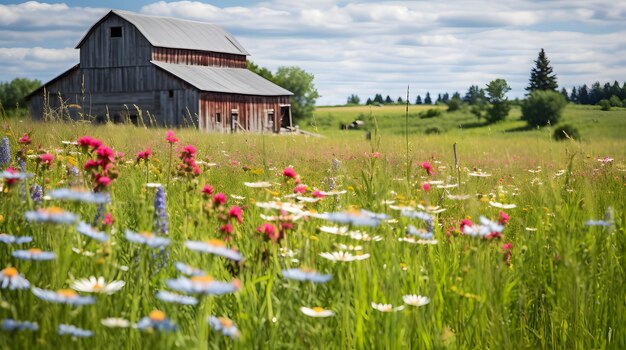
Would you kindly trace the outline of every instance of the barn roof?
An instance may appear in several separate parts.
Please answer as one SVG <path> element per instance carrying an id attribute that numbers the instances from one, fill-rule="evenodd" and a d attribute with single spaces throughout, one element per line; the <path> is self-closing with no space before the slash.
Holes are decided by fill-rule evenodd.
<path id="1" fill-rule="evenodd" d="M 100 23 L 113 14 L 117 15 L 134 25 L 153 46 L 158 47 L 207 51 L 232 54 L 245 55 L 250 55 L 235 38 L 235 37 L 218 26 L 213 24 L 202 22 L 173 18 L 142 15 L 131 12 L 118 10 L 112 10 L 99 21 L 92 26 L 75 48 L 79 48 L 87 38 L 93 29 L 97 27 Z"/>
<path id="2" fill-rule="evenodd" d="M 269 96 L 286 96 L 293 95 L 293 93 L 265 79 L 247 69 L 203 66 L 166 63 L 158 61 L 151 61 L 151 63 L 177 77 L 183 80 L 202 91 L 226 93 L 246 95 Z"/>

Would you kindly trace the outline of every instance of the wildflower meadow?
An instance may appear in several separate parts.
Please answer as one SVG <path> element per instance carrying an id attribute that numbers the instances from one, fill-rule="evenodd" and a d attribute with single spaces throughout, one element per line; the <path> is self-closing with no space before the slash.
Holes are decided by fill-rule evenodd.
<path id="1" fill-rule="evenodd" d="M 626 349 L 626 288 L 624 267 L 626 207 L 626 144 L 618 139 L 558 143 L 537 133 L 530 137 L 442 135 L 372 135 L 371 140 L 349 134 L 332 138 L 255 134 L 217 135 L 188 130 L 147 129 L 130 125 L 42 124 L 13 120 L 3 124 L 0 146 L 0 348 L 5 349 L 221 349 L 232 348 L 305 349 L 515 348 Z"/>

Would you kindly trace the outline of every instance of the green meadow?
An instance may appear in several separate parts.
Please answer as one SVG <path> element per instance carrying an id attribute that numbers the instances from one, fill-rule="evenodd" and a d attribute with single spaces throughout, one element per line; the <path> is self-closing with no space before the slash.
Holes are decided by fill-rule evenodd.
<path id="1" fill-rule="evenodd" d="M 240 134 L 232 135 L 208 134 L 186 129 L 174 130 L 178 143 L 167 143 L 165 129 L 151 129 L 129 125 L 92 125 L 88 123 L 38 123 L 13 119 L 4 122 L 2 131 L 11 146 L 10 165 L 19 174 L 18 151 L 30 176 L 10 184 L 5 177 L 0 197 L 0 234 L 32 237 L 32 242 L 0 244 L 0 278 L 7 281 L 18 274 L 30 282 L 27 288 L 11 290 L 9 281 L 0 283 L 0 319 L 33 322 L 37 330 L 1 330 L 0 349 L 141 349 L 251 349 L 410 349 L 505 348 L 622 349 L 626 347 L 626 279 L 624 255 L 626 248 L 626 111 L 567 106 L 562 120 L 580 129 L 581 141 L 552 141 L 552 127 L 527 131 L 515 107 L 506 121 L 486 127 L 466 110 L 425 119 L 417 116 L 425 107 L 409 106 L 407 138 L 405 106 L 359 107 L 319 107 L 312 120 L 299 123 L 301 128 L 324 136 Z M 93 189 L 95 178 L 84 168 L 89 160 L 98 160 L 98 149 L 71 144 L 84 136 L 96 138 L 116 152 L 108 175 L 117 177 L 97 191 L 110 194 L 110 202 L 104 205 L 49 198 L 55 188 Z M 78 232 L 76 221 L 64 224 L 26 220 L 25 212 L 54 213 L 69 211 L 107 237 L 103 243 Z M 124 280 L 124 286 L 107 295 L 99 285 L 88 291 L 75 291 L 75 281 L 101 275 L 107 283 Z M 189 248 L 189 241 L 204 242 L 212 247 L 234 248 L 244 257 L 241 261 Z M 333 276 L 325 283 L 290 279 L 285 270 L 294 268 Z M 15 257 L 15 251 L 36 249 L 56 253 L 53 260 L 26 260 Z M 144 239 L 167 238 L 170 244 L 154 248 L 127 238 L 126 231 L 145 232 Z M 177 261 L 202 271 L 187 279 L 196 290 L 185 289 L 171 281 L 186 277 Z M 145 184 L 159 182 L 164 190 L 167 231 L 163 233 L 163 205 L 155 207 L 156 188 Z M 201 173 L 195 174 L 180 157 L 185 145 L 195 146 L 193 160 Z M 196 303 L 182 304 L 156 298 L 160 290 L 178 294 L 177 301 L 195 299 Z M 221 280 L 234 289 L 217 296 L 206 288 Z M 365 120 L 364 130 L 339 130 L 339 124 Z M 88 333 L 59 334 L 59 325 L 72 325 Z M 77 296 L 93 296 L 92 303 L 71 305 Z M 137 153 L 150 148 L 149 161 L 137 160 Z M 210 315 L 222 318 L 221 329 L 208 321 Z M 26 132 L 33 141 L 28 145 L 17 142 Z M 38 289 L 51 291 L 55 297 L 39 297 Z M 42 154 L 51 154 L 54 160 L 46 167 Z M 43 186 L 41 196 L 33 191 L 34 183 Z M 439 128 L 440 134 L 424 134 L 431 127 Z M 107 318 L 114 318 L 120 327 L 110 327 Z M 326 257 L 335 251 L 340 258 L 337 262 Z M 371 140 L 365 138 L 365 129 L 371 130 Z M 297 176 L 285 176 L 287 167 Z"/>

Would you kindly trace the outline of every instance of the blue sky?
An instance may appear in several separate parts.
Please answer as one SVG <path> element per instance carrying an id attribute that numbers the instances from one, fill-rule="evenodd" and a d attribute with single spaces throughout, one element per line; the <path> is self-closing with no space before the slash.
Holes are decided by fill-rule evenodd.
<path id="1" fill-rule="evenodd" d="M 281 0 L 249 1 L 112 1 L 74 1 L 38 2 L 0 1 L 0 82 L 19 77 L 36 78 L 46 82 L 78 62 L 78 51 L 73 48 L 87 29 L 112 7 L 147 14 L 193 19 L 218 24 L 235 35 L 251 55 L 249 59 L 272 70 L 282 66 L 298 66 L 315 75 L 315 83 L 321 95 L 318 104 L 340 104 L 353 92 L 365 99 L 379 93 L 395 98 L 406 95 L 406 86 L 411 85 L 411 96 L 457 91 L 464 93 L 471 84 L 483 86 L 495 78 L 505 78 L 512 87 L 510 97 L 523 97 L 531 68 L 539 50 L 544 47 L 558 77 L 559 85 L 569 88 L 584 83 L 626 80 L 626 1 L 600 0 L 511 0 L 489 1 L 479 0 L 411 1 Z"/>

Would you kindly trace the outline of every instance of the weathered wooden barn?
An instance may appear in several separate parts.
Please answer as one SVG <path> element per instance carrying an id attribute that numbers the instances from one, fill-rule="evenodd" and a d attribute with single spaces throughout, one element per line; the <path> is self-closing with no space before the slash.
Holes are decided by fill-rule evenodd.
<path id="1" fill-rule="evenodd" d="M 233 36 L 216 25 L 173 18 L 147 16 L 125 11 L 112 10 L 91 27 L 76 46 L 80 51 L 80 63 L 71 68 L 29 95 L 26 102 L 33 119 L 41 119 L 45 112 L 67 106 L 76 114 L 76 110 L 104 121 L 106 117 L 115 121 L 141 119 L 147 123 L 148 113 L 158 125 L 173 126 L 186 126 L 192 123 L 201 130 L 227 132 L 240 130 L 277 132 L 292 125 L 289 97 L 292 93 L 246 69 L 247 52 Z"/>

